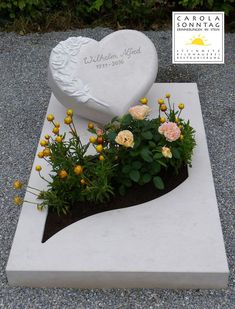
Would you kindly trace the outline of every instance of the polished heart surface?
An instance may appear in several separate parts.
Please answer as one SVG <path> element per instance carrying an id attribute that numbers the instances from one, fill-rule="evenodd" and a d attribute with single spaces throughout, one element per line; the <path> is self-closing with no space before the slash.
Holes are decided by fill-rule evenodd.
<path id="1" fill-rule="evenodd" d="M 147 93 L 156 79 L 158 65 L 157 52 L 151 40 L 141 32 L 133 30 L 122 30 L 111 33 L 99 42 L 90 38 L 82 37 L 73 37 L 61 42 L 52 50 L 49 62 L 49 84 L 56 98 L 64 105 L 69 108 L 73 108 L 75 112 L 81 116 L 99 123 L 105 123 L 111 120 L 115 116 L 120 116 L 127 112 L 129 107 L 137 103 L 139 99 Z"/>

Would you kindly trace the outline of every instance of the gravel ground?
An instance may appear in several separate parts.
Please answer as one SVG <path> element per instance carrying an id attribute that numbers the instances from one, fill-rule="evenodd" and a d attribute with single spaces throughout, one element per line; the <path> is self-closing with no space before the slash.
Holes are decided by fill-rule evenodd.
<path id="1" fill-rule="evenodd" d="M 0 91 L 0 134 L 1 138 L 0 161 L 0 207 L 1 211 L 0 220 L 0 308 L 28 308 L 73 308 L 79 309 L 106 308 L 119 309 L 192 308 L 235 308 L 235 249 L 234 216 L 235 212 L 234 193 L 234 152 L 235 148 L 234 111 L 234 85 L 235 81 L 234 50 L 235 34 L 227 34 L 225 38 L 225 65 L 171 65 L 171 32 L 158 32 L 150 31 L 145 33 L 151 38 L 158 50 L 160 67 L 157 82 L 197 82 L 200 92 L 200 96 L 218 202 L 222 224 L 230 270 L 229 288 L 225 290 L 186 290 L 142 289 L 116 289 L 94 290 L 14 288 L 8 286 L 5 271 L 7 261 L 19 215 L 20 209 L 12 205 L 13 191 L 11 187 L 14 179 L 20 178 L 27 183 L 50 96 L 50 90 L 47 85 L 47 67 L 50 51 L 58 42 L 74 35 L 83 35 L 99 40 L 112 30 L 97 28 L 63 32 L 21 36 L 11 33 L 0 33 L 0 66 L 1 70 Z"/>

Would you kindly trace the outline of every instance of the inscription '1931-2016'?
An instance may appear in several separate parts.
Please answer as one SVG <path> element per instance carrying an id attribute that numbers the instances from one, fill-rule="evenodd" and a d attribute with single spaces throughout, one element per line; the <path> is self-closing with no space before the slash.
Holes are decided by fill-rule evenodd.
<path id="1" fill-rule="evenodd" d="M 115 66 L 124 64 L 126 60 L 128 60 L 135 56 L 136 56 L 141 53 L 141 49 L 140 47 L 136 49 L 132 48 L 127 48 L 123 50 L 120 54 L 112 53 L 105 54 L 103 53 L 93 56 L 84 57 L 83 60 L 85 65 L 92 64 L 96 64 L 96 68 L 98 69 L 102 69 Z"/>

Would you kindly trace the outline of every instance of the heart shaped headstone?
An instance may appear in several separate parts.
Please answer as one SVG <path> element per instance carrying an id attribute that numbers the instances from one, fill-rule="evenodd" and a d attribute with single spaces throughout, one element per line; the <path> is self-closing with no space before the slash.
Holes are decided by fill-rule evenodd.
<path id="1" fill-rule="evenodd" d="M 157 73 L 158 62 L 156 49 L 150 39 L 141 32 L 133 30 L 121 30 L 112 33 L 98 42 L 90 38 L 82 37 L 72 37 L 59 43 L 51 52 L 49 63 L 49 84 L 56 98 L 64 105 L 68 108 L 72 108 L 79 115 L 94 121 L 101 123 L 105 123 L 111 120 L 115 116 L 121 116 L 126 112 L 130 106 L 136 104 L 138 100 L 148 92 L 155 80 Z"/>

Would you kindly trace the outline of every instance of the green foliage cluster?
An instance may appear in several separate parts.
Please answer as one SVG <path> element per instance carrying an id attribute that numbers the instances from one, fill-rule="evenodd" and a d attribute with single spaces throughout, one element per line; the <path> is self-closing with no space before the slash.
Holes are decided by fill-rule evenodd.
<path id="1" fill-rule="evenodd" d="M 118 194 L 125 195 L 130 187 L 137 185 L 142 186 L 152 181 L 157 190 L 163 190 L 165 185 L 161 176 L 161 171 L 174 170 L 176 174 L 182 165 L 191 165 L 192 154 L 195 146 L 194 130 L 190 125 L 189 121 L 185 122 L 180 116 L 185 104 L 179 104 L 177 110 L 171 103 L 167 93 L 168 107 L 161 98 L 158 106 L 159 116 L 152 119 L 148 117 L 150 109 L 146 103 L 147 99 L 144 98 L 143 105 L 138 105 L 133 109 L 141 108 L 141 112 L 148 111 L 139 118 L 131 112 L 121 117 L 116 117 L 101 129 L 96 127 L 92 123 L 88 123 L 88 131 L 94 135 L 89 138 L 89 143 L 82 143 L 73 121 L 72 110 L 67 110 L 67 116 L 64 120 L 70 130 L 68 138 L 65 134 L 61 135 L 59 130 L 60 124 L 54 121 L 54 115 L 48 115 L 48 120 L 54 125 L 52 137 L 48 135 L 39 143 L 45 148 L 37 155 L 46 161 L 51 165 L 50 181 L 46 180 L 48 182 L 47 191 L 41 191 L 37 198 L 41 201 L 38 205 L 39 210 L 46 206 L 60 214 L 61 212 L 65 214 L 74 206 L 79 205 L 79 202 L 102 203 L 110 200 L 112 196 Z M 173 125 L 177 132 L 177 137 L 169 140 L 165 134 L 158 128 L 164 124 Z M 41 166 L 36 166 L 39 176 L 45 179 L 41 173 Z M 167 149 L 168 154 L 164 153 L 163 149 Z"/>
<path id="2" fill-rule="evenodd" d="M 114 175 L 116 164 L 112 158 L 103 161 L 99 160 L 99 155 L 90 155 L 86 153 L 91 143 L 82 144 L 80 139 L 74 126 L 70 127 L 72 136 L 68 139 L 66 139 L 66 133 L 62 136 L 56 135 L 62 138 L 62 141 L 57 142 L 56 136 L 54 140 L 51 136 L 49 142 L 45 149 L 50 150 L 50 154 L 42 156 L 51 166 L 50 180 L 48 183 L 48 190 L 40 193 L 38 197 L 42 202 L 40 208 L 48 206 L 53 210 L 59 213 L 62 212 L 65 214 L 69 211 L 72 205 L 82 202 L 102 203 L 109 199 L 114 193 L 113 188 L 111 184 L 111 180 Z M 76 172 L 76 167 L 79 170 Z M 66 174 L 64 176 L 61 172 Z"/>
<path id="3" fill-rule="evenodd" d="M 228 14 L 234 11 L 234 0 L 182 0 L 178 2 L 184 7 L 191 10 L 192 9 L 205 9 L 217 11 L 224 11 L 226 15 L 230 15 Z"/>
<path id="4" fill-rule="evenodd" d="M 84 25 L 105 21 L 114 25 L 142 27 L 146 29 L 160 20 L 164 23 L 164 18 L 171 15 L 171 11 L 184 8 L 190 10 L 196 9 L 200 10 L 204 9 L 213 10 L 221 10 L 228 14 L 233 11 L 233 4 L 234 0 L 184 0 L 178 1 L 150 0 L 87 0 L 83 1 L 77 0 L 73 1 L 67 0 L 0 0 L 0 20 L 7 20 L 13 22 L 22 19 L 25 24 L 29 23 L 43 26 L 48 28 L 48 16 L 55 16 L 54 17 L 54 22 L 56 25 L 56 19 L 65 18 L 64 22 L 61 21 L 64 26 L 71 26 L 76 25 L 76 22 Z M 51 17 L 52 21 L 53 24 L 53 18 Z"/>
<path id="5" fill-rule="evenodd" d="M 181 110 L 176 110 L 170 106 L 169 112 L 165 112 L 167 122 L 174 122 L 176 120 L 181 129 L 181 133 L 182 139 L 178 139 L 175 141 L 167 141 L 164 135 L 160 134 L 158 130 L 161 123 L 160 111 L 159 113 L 159 117 L 155 119 L 150 119 L 146 118 L 142 120 L 136 120 L 129 114 L 125 115 L 121 118 L 115 118 L 111 124 L 109 124 L 105 127 L 106 131 L 105 139 L 109 142 L 111 149 L 116 147 L 115 139 L 119 131 L 128 130 L 133 133 L 134 139 L 134 146 L 127 149 L 124 147 L 119 148 L 119 150 L 117 154 L 119 158 L 119 168 L 115 175 L 115 181 L 118 185 L 120 194 L 125 195 L 126 191 L 134 184 L 144 185 L 152 181 L 157 189 L 164 189 L 164 185 L 163 181 L 159 175 L 162 170 L 167 170 L 170 166 L 174 169 L 176 173 L 183 164 L 191 165 L 192 152 L 196 144 L 194 137 L 195 132 L 188 122 L 184 122 L 183 118 L 177 118 Z M 172 154 L 171 158 L 165 157 L 162 152 L 163 147 L 169 148 Z"/>

